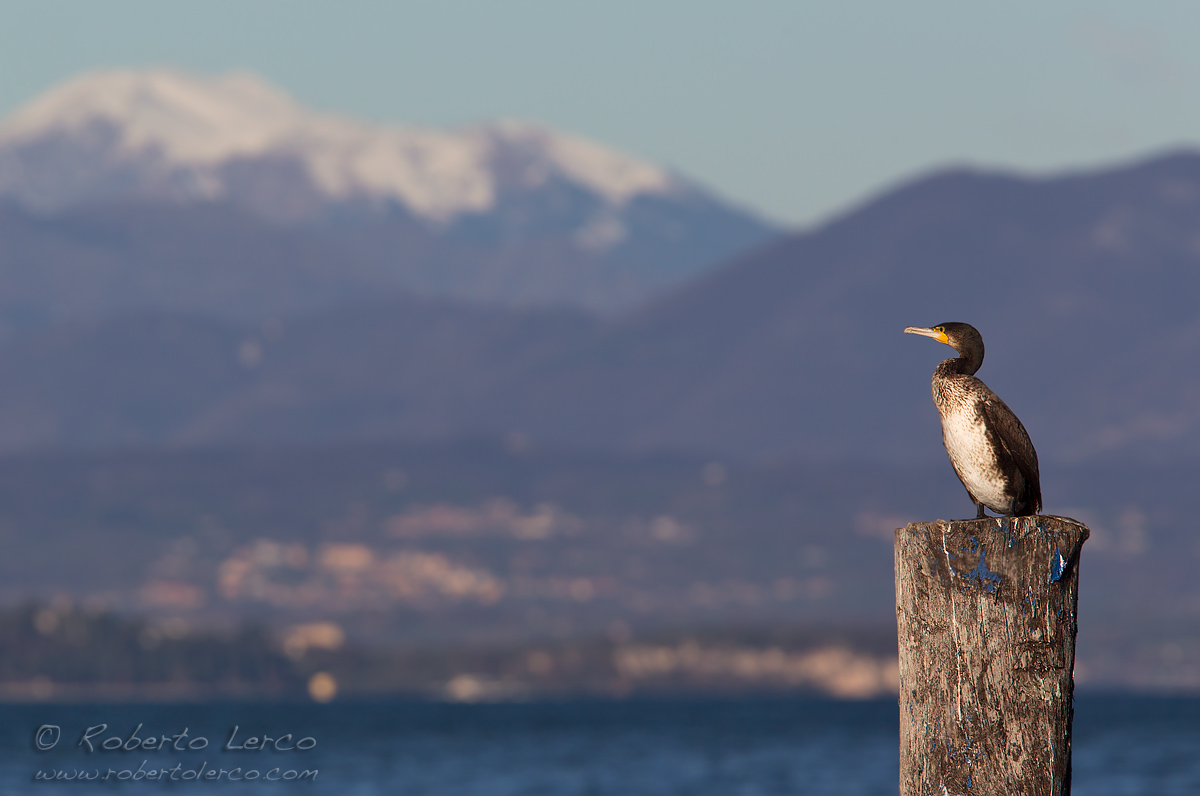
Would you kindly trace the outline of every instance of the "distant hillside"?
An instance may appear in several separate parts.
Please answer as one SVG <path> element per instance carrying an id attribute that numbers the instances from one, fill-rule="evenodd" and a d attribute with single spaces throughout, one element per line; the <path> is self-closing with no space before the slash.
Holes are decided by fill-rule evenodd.
<path id="1" fill-rule="evenodd" d="M 13 325 L 43 315 L 60 318 L 76 306 L 94 315 L 133 306 L 172 307 L 244 318 L 258 303 L 265 313 L 324 306 L 367 290 L 480 300 L 509 305 L 566 304 L 611 312 L 626 307 L 775 235 L 771 225 L 665 170 L 574 136 L 530 124 L 501 121 L 450 132 L 375 125 L 305 110 L 277 89 L 246 73 L 209 79 L 156 70 L 93 72 L 58 86 L 0 122 L 0 198 L 23 210 L 29 218 L 7 216 L 32 243 L 28 249 L 5 248 L 0 273 L 17 293 L 0 304 L 0 321 Z M 196 291 L 197 274 L 213 275 Z M 59 279 L 35 278 L 41 268 Z"/>
<path id="2" fill-rule="evenodd" d="M 517 432 L 546 443 L 625 450 L 686 449 L 731 456 L 941 462 L 945 459 L 927 380 L 949 348 L 901 333 L 906 325 L 965 319 L 983 331 L 988 354 L 980 374 L 1024 420 L 1044 463 L 1192 460 L 1200 452 L 1200 310 L 1200 155 L 1183 154 L 1106 172 L 1037 180 L 963 171 L 943 173 L 902 187 L 825 226 L 732 262 L 632 314 L 604 322 L 570 310 L 518 310 L 448 301 L 370 298 L 371 270 L 350 260 L 337 281 L 320 264 L 323 239 L 285 242 L 263 227 L 244 227 L 230 260 L 160 256 L 156 236 L 172 228 L 177 210 L 160 208 L 114 227 L 77 221 L 48 234 L 30 217 L 12 213 L 0 260 L 11 263 L 3 296 L 22 308 L 16 274 L 36 286 L 43 302 L 61 286 L 102 301 L 170 308 L 29 329 L 0 342 L 0 449 L 106 444 L 280 442 Z M 56 254 L 83 241 L 96 252 L 111 233 L 117 248 L 144 250 L 142 259 L 94 257 L 80 274 L 56 264 Z M 217 319 L 179 311 L 219 303 L 266 319 Z M 344 308 L 285 312 L 305 304 L 304 291 L 343 298 Z M 167 283 L 187 286 L 187 297 L 173 304 L 149 275 L 157 269 Z M 144 275 L 119 291 L 101 275 L 135 267 Z M 259 252 L 286 252 L 290 278 L 269 269 Z M 198 248 L 224 224 L 222 210 L 211 206 L 212 230 L 191 238 Z M 53 305 L 71 318 L 85 314 L 86 301 Z"/>
<path id="3" fill-rule="evenodd" d="M 588 314 L 566 310 L 511 311 L 496 307 L 398 299 L 255 325 L 233 324 L 202 316 L 145 312 L 62 325 L 21 336 L 0 347 L 0 448 L 17 449 L 226 442 L 442 437 L 495 428 L 494 396 L 533 368 L 592 337 L 601 325 Z"/>
<path id="4" fill-rule="evenodd" d="M 901 187 L 822 227 L 738 260 L 625 319 L 617 327 L 540 368 L 532 384 L 517 385 L 505 398 L 512 425 L 571 444 L 701 448 L 751 454 L 819 458 L 857 456 L 931 462 L 944 455 L 927 382 L 937 362 L 954 352 L 931 341 L 902 335 L 904 326 L 968 320 L 982 331 L 988 355 L 979 374 L 1023 419 L 1044 459 L 1076 461 L 1194 457 L 1200 453 L 1200 208 L 1200 154 L 1186 153 L 1109 171 L 1040 179 L 962 171 L 938 174 Z"/>

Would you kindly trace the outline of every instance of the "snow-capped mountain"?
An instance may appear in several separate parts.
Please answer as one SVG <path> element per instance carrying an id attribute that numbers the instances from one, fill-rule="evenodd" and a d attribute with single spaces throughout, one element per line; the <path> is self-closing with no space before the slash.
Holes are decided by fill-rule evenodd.
<path id="1" fill-rule="evenodd" d="M 273 223 L 355 233 L 349 244 L 359 252 L 386 245 L 376 259 L 405 262 L 403 271 L 393 274 L 401 287 L 419 292 L 510 302 L 559 302 L 615 309 L 769 237 L 775 231 L 751 214 L 732 207 L 668 171 L 584 139 L 531 124 L 502 120 L 450 132 L 374 124 L 307 110 L 259 78 L 243 72 L 209 79 L 166 70 L 87 73 L 45 93 L 0 123 L 0 196 L 32 213 L 56 215 L 116 202 L 184 206 L 223 204 Z M 502 263 L 483 263 L 502 248 Z"/>
<path id="2" fill-rule="evenodd" d="M 684 186 L 661 169 L 581 139 L 528 124 L 502 122 L 451 132 L 430 131 L 401 126 L 380 126 L 308 111 L 254 75 L 242 73 L 207 79 L 164 70 L 101 72 L 83 75 L 43 95 L 0 125 L 0 149 L 5 153 L 0 190 L 38 209 L 55 209 L 120 191 L 139 196 L 217 199 L 237 194 L 228 174 L 232 164 L 263 159 L 288 160 L 299 166 L 313 189 L 329 201 L 394 200 L 422 219 L 444 222 L 461 215 L 493 210 L 501 193 L 517 188 L 534 189 L 558 177 L 618 207 L 638 196 L 663 196 L 686 192 Z M 40 166 L 37 150 L 68 148 L 88 150 L 94 157 L 69 180 L 51 179 Z"/>

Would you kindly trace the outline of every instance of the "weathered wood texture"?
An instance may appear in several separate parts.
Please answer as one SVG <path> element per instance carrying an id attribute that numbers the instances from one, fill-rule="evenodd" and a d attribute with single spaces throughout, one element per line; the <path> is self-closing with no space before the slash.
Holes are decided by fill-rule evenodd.
<path id="1" fill-rule="evenodd" d="M 900 677 L 900 794 L 948 794 L 1069 796 L 1071 727 L 1079 550 L 1090 531 L 1067 517 L 1031 516 L 911 524 L 895 532 L 895 561 Z"/>

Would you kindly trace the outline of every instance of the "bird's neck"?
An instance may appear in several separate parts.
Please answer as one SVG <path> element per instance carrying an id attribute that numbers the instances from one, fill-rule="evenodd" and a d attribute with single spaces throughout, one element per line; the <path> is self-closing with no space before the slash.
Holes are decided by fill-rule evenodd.
<path id="1" fill-rule="evenodd" d="M 982 357 L 973 355 L 969 352 L 956 358 L 945 360 L 937 367 L 937 374 L 946 376 L 955 375 L 961 375 L 970 376 L 975 374 L 979 369 L 982 363 Z"/>

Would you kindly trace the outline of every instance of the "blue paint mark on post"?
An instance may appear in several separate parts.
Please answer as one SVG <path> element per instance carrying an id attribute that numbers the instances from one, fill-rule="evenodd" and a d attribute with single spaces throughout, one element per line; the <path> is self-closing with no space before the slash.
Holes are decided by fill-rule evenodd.
<path id="1" fill-rule="evenodd" d="M 994 572 L 987 568 L 986 563 L 986 549 L 981 547 L 979 553 L 979 560 L 975 568 L 969 572 L 966 573 L 962 576 L 969 581 L 976 581 L 980 587 L 992 593 L 996 592 L 1001 579 L 999 574 Z"/>
<path id="2" fill-rule="evenodd" d="M 1056 548 L 1051 564 L 1050 581 L 1055 582 L 1059 581 L 1062 577 L 1067 567 L 1067 561 L 1063 556 L 1060 549 Z"/>

